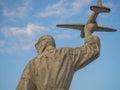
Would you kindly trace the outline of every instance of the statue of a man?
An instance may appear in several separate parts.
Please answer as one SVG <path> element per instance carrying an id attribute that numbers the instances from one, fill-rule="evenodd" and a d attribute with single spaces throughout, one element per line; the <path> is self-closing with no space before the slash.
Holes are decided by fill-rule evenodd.
<path id="1" fill-rule="evenodd" d="M 92 31 L 94 27 L 94 24 L 91 24 L 87 26 L 90 28 L 86 28 L 84 32 L 85 34 L 85 43 L 83 46 L 74 48 L 64 48 L 56 49 L 56 47 L 54 39 L 53 40 L 52 36 L 47 35 L 40 38 L 36 44 L 35 46 L 37 50 L 38 54 L 38 56 L 36 57 L 28 63 L 23 73 L 19 83 L 16 90 L 69 90 L 69 87 L 72 79 L 75 72 L 88 64 L 94 60 L 99 56 L 100 49 L 100 45 L 99 38 L 96 36 L 92 36 Z"/>

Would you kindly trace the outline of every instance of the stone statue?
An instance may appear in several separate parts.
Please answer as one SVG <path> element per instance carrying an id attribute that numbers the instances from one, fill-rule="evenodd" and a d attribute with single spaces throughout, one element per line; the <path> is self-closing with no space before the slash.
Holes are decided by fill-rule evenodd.
<path id="1" fill-rule="evenodd" d="M 92 7 L 92 9 L 95 9 L 93 14 L 91 18 L 88 20 L 87 24 L 83 25 L 78 24 L 78 25 L 71 24 L 71 26 L 66 24 L 62 25 L 62 24 L 56 26 L 69 27 L 75 29 L 80 29 L 81 26 L 83 27 L 84 25 L 84 28 L 81 36 L 85 38 L 85 42 L 83 46 L 74 48 L 64 48 L 56 49 L 56 46 L 55 41 L 52 36 L 48 35 L 42 36 L 35 45 L 36 48 L 38 53 L 38 56 L 36 57 L 27 64 L 26 68 L 25 68 L 19 83 L 16 90 L 69 90 L 70 84 L 72 80 L 74 73 L 78 70 L 82 68 L 94 60 L 99 56 L 100 50 L 100 42 L 98 37 L 96 36 L 92 36 L 92 34 L 95 30 L 97 28 L 103 28 L 105 31 L 105 28 L 97 26 L 97 24 L 95 20 L 97 15 L 98 15 L 98 12 L 95 11 L 96 6 Z M 101 13 L 109 9 L 104 7 L 104 9 L 102 12 L 102 9 L 101 8 L 97 8 Z M 107 28 L 107 30 L 113 31 L 113 29 Z"/>
<path id="2" fill-rule="evenodd" d="M 99 41 L 98 37 L 93 36 L 85 37 L 85 45 L 81 47 L 73 48 L 66 48 L 56 49 L 54 39 L 50 36 L 49 35 L 41 37 L 35 46 L 38 52 L 38 56 L 36 57 L 28 63 L 24 71 L 20 81 L 18 85 L 17 90 L 68 90 L 73 76 L 75 72 L 76 71 L 83 67 L 95 59 L 99 56 Z"/>

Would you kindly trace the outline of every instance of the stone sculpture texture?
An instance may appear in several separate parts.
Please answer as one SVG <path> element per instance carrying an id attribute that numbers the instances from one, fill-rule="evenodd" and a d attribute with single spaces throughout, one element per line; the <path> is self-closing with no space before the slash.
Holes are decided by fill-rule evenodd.
<path id="1" fill-rule="evenodd" d="M 75 72 L 89 63 L 94 60 L 99 56 L 99 41 L 98 37 L 92 36 L 87 37 L 85 41 L 85 45 L 80 47 L 74 48 L 64 48 L 56 49 L 55 46 L 54 39 L 50 36 L 43 36 L 38 42 L 36 45 L 36 47 L 38 51 L 38 56 L 36 57 L 28 63 L 24 71 L 20 81 L 18 85 L 17 90 L 68 90 L 73 76 Z"/>
<path id="2" fill-rule="evenodd" d="M 69 90 L 70 84 L 72 80 L 74 73 L 78 70 L 82 68 L 94 60 L 99 56 L 100 52 L 100 41 L 98 37 L 96 36 L 92 36 L 92 33 L 96 30 L 103 29 L 103 31 L 116 31 L 113 29 L 105 27 L 97 26 L 96 18 L 99 13 L 104 12 L 108 12 L 109 10 L 110 9 L 102 6 L 100 8 L 100 0 L 98 0 L 98 6 L 95 6 L 91 7 L 94 12 L 88 21 L 85 25 L 75 24 L 67 24 L 57 25 L 57 26 L 70 28 L 77 29 L 82 29 L 83 27 L 82 35 L 85 39 L 85 42 L 83 46 L 74 48 L 61 48 L 57 49 L 56 46 L 55 41 L 52 36 L 48 35 L 42 36 L 38 41 L 35 46 L 37 50 L 38 54 L 35 58 L 28 63 L 22 75 L 16 90 Z M 98 9 L 100 10 L 97 10 Z"/>

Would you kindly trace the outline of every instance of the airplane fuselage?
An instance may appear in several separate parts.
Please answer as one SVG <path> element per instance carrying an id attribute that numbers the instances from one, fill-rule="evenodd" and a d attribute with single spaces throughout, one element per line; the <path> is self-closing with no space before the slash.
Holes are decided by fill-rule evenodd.
<path id="1" fill-rule="evenodd" d="M 97 16 L 101 13 L 106 13 L 110 12 L 110 8 L 103 6 L 102 7 L 102 2 L 103 1 L 99 0 L 98 1 L 97 5 L 94 5 L 89 8 L 93 11 L 93 13 L 88 20 L 86 24 L 58 24 L 57 27 L 69 28 L 74 29 L 81 30 L 81 36 L 83 39 L 86 35 L 85 36 L 84 31 L 87 31 L 88 30 L 92 32 L 96 31 L 103 32 L 115 32 L 116 30 L 111 28 L 100 26 L 98 26 L 96 20 Z"/>

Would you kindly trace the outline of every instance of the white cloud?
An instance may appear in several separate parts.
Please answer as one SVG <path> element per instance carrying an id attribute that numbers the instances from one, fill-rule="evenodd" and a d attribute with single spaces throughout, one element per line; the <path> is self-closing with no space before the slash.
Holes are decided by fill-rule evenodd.
<path id="1" fill-rule="evenodd" d="M 16 8 L 14 5 L 12 9 L 11 9 L 4 5 L 3 10 L 2 12 L 4 16 L 11 18 L 13 18 L 17 17 L 22 18 L 28 15 L 28 12 L 32 9 L 29 4 L 30 2 L 30 0 L 23 0 L 22 4 L 17 5 Z"/>
<path id="2" fill-rule="evenodd" d="M 20 27 L 3 27 L 1 30 L 3 34 L 7 37 L 16 36 L 16 37 L 23 36 L 28 36 L 29 37 L 34 36 L 34 35 L 39 33 L 40 34 L 48 30 L 49 29 L 41 25 L 31 24 L 27 24 L 27 26 L 22 28 Z"/>
<path id="3" fill-rule="evenodd" d="M 46 17 L 56 15 L 62 17 L 66 17 L 67 16 L 68 17 L 72 15 L 74 15 L 80 12 L 85 8 L 83 7 L 89 4 L 91 0 L 76 0 L 73 2 L 72 2 L 65 0 L 60 0 L 60 1 L 54 4 L 49 6 L 47 8 L 46 7 L 44 11 L 43 9 L 43 12 L 38 13 L 38 16 L 41 17 Z"/>
<path id="4" fill-rule="evenodd" d="M 0 52 L 14 52 L 23 50 L 27 51 L 25 50 L 31 50 L 32 47 L 33 49 L 34 44 L 39 37 L 40 36 L 45 33 L 49 31 L 49 30 L 48 28 L 41 25 L 33 24 L 27 24 L 26 27 L 4 27 L 0 29 L 0 31 L 4 36 L 4 41 L 2 40 L 0 40 Z"/>

